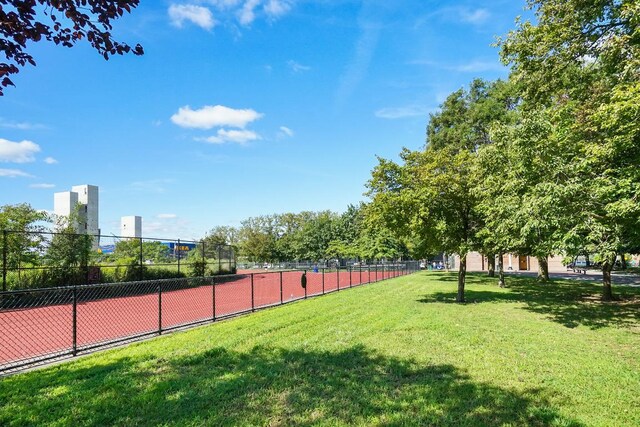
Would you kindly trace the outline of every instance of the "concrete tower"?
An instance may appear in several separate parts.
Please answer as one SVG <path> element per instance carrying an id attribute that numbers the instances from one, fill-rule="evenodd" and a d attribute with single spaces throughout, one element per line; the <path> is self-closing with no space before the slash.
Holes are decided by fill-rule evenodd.
<path id="1" fill-rule="evenodd" d="M 82 231 L 91 235 L 96 235 L 100 234 L 99 223 L 99 204 L 98 187 L 93 185 L 81 185 L 72 187 L 72 191 L 78 194 L 78 202 L 81 206 L 80 213 L 81 222 L 84 221 L 84 224 L 80 224 Z"/>
<path id="2" fill-rule="evenodd" d="M 78 206 L 78 217 L 75 224 L 71 224 L 77 233 L 88 234 L 94 236 L 92 245 L 94 249 L 98 249 L 99 245 L 99 236 L 100 232 L 99 223 L 99 204 L 98 187 L 93 185 L 81 185 L 77 186 L 73 186 L 71 192 L 60 192 L 54 194 L 54 213 L 60 217 L 69 217 L 75 210 Z"/>
<path id="3" fill-rule="evenodd" d="M 123 237 L 134 238 L 138 238 L 142 237 L 142 216 L 125 216 L 121 218 L 121 229 L 120 236 Z"/>
<path id="4" fill-rule="evenodd" d="M 54 195 L 54 212 L 56 216 L 60 217 L 64 217 L 68 218 L 76 208 L 78 204 L 78 194 L 74 192 L 55 192 Z M 72 225 L 78 234 L 81 231 L 78 223 Z"/>

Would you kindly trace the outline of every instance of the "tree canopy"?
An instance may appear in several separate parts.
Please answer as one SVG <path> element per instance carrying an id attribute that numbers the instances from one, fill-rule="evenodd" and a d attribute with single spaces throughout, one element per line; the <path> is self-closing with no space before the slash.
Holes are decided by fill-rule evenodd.
<path id="1" fill-rule="evenodd" d="M 562 151 L 553 153 L 552 159 L 566 174 L 563 181 L 573 186 L 574 197 L 566 199 L 557 198 L 554 203 L 569 203 L 573 225 L 566 230 L 567 247 L 581 247 L 595 254 L 603 269 L 604 299 L 612 299 L 610 273 L 617 256 L 639 225 L 640 211 L 640 174 L 637 166 L 640 161 L 640 14 L 640 3 L 628 0 L 603 0 L 595 2 L 548 0 L 529 0 L 529 6 L 535 11 L 537 23 L 519 22 L 516 29 L 499 42 L 503 61 L 512 66 L 512 77 L 518 84 L 527 108 L 531 110 L 547 110 L 557 129 L 555 136 Z M 562 157 L 563 152 L 572 155 Z"/>
<path id="2" fill-rule="evenodd" d="M 466 253 L 473 248 L 491 256 L 508 251 L 538 257 L 542 279 L 548 276 L 546 261 L 550 254 L 592 253 L 603 268 L 603 300 L 611 300 L 611 270 L 618 254 L 640 247 L 640 42 L 640 2 L 629 0 L 604 0 L 592 2 L 577 0 L 529 0 L 528 4 L 536 16 L 536 23 L 517 21 L 516 29 L 498 41 L 503 62 L 512 67 L 508 81 L 486 82 L 477 79 L 448 96 L 438 112 L 430 115 L 427 127 L 427 147 L 421 152 L 401 151 L 401 164 L 382 159 L 373 171 L 369 186 L 372 203 L 366 212 L 399 235 L 408 236 L 421 247 L 455 252 L 461 256 L 458 301 L 464 301 L 464 265 Z"/>
<path id="3" fill-rule="evenodd" d="M 110 56 L 128 53 L 141 56 L 144 52 L 140 43 L 134 47 L 114 39 L 111 33 L 113 21 L 132 11 L 139 4 L 139 0 L 74 0 L 64 1 L 42 0 L 0 0 L 0 48 L 7 62 L 0 62 L 0 95 L 3 95 L 4 87 L 15 85 L 9 76 L 19 73 L 19 68 L 27 64 L 36 65 L 35 58 L 28 52 L 28 44 L 45 40 L 66 47 L 72 47 L 78 42 L 84 39 L 101 55 L 107 60 Z"/>

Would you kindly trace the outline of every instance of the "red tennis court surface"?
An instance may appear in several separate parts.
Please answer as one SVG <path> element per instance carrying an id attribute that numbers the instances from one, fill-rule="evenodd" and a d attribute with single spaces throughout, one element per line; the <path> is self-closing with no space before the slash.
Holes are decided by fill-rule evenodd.
<path id="1" fill-rule="evenodd" d="M 406 274 L 409 270 L 383 268 L 376 270 L 306 272 L 307 283 L 306 289 L 301 286 L 303 271 L 265 272 L 210 278 L 165 280 L 79 287 L 75 289 L 68 288 L 0 293 L 0 308 L 0 320 L 0 372 L 10 372 L 54 358 L 71 355 L 94 348 L 159 333 L 169 330 L 280 304 Z"/>

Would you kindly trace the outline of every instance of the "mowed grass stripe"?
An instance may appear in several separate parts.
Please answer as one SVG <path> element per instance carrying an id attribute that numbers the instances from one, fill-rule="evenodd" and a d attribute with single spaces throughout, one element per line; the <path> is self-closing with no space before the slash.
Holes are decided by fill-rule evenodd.
<path id="1" fill-rule="evenodd" d="M 0 425 L 467 425 L 640 425 L 638 401 L 640 394 L 640 290 L 624 289 L 624 303 L 604 305 L 592 301 L 588 296 L 600 292 L 597 285 L 561 282 L 538 286 L 532 279 L 512 278 L 508 290 L 495 287 L 495 280 L 471 275 L 465 305 L 454 304 L 455 274 L 421 273 L 290 304 L 114 350 L 107 351 L 68 363 L 3 379 L 0 383 Z"/>

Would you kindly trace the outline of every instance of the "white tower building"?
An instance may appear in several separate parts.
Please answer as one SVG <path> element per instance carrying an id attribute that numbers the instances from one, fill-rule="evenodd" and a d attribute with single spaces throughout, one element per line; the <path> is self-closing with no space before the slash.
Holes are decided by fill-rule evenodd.
<path id="1" fill-rule="evenodd" d="M 100 234 L 99 223 L 99 204 L 98 187 L 93 185 L 81 185 L 72 187 L 72 192 L 77 193 L 78 197 L 78 202 L 81 206 L 80 213 L 80 227 L 81 231 L 87 234 L 94 235 Z M 81 224 L 83 220 L 85 224 Z"/>
<path id="2" fill-rule="evenodd" d="M 55 192 L 54 195 L 54 212 L 56 216 L 60 217 L 64 217 L 68 218 L 76 208 L 78 204 L 78 194 L 74 192 Z M 81 231 L 78 224 L 72 224 L 78 233 Z"/>
<path id="3" fill-rule="evenodd" d="M 88 234 L 94 236 L 92 245 L 95 250 L 99 248 L 99 237 L 100 232 L 99 223 L 99 204 L 98 187 L 93 185 L 81 185 L 77 186 L 73 186 L 71 192 L 60 192 L 54 194 L 54 213 L 60 217 L 68 217 L 78 209 L 78 217 L 75 224 L 71 224 L 78 233 Z"/>
<path id="4" fill-rule="evenodd" d="M 121 231 L 120 233 L 121 237 L 134 238 L 138 238 L 142 237 L 142 216 L 125 216 L 121 218 Z"/>

